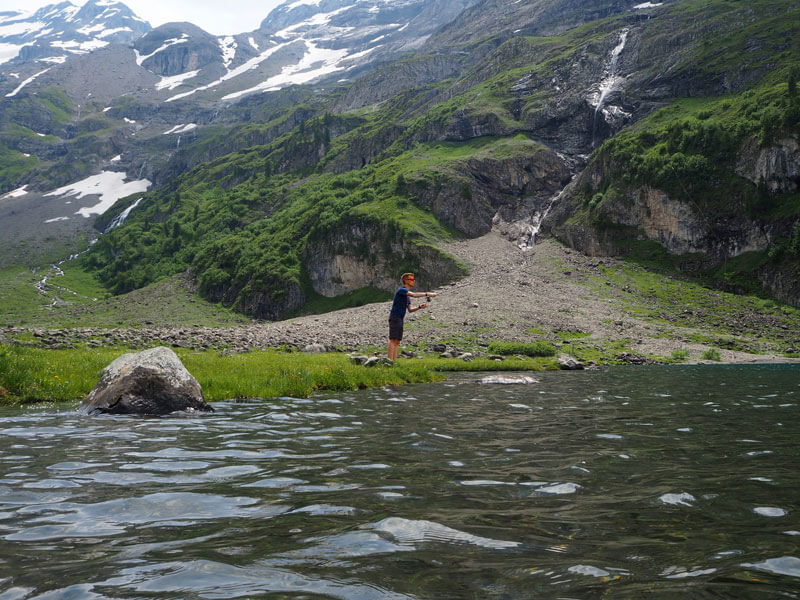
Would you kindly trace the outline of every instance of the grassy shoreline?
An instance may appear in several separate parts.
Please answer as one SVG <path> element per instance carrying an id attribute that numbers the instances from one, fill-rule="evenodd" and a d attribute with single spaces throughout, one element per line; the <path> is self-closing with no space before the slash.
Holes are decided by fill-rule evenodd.
<path id="1" fill-rule="evenodd" d="M 241 354 L 226 354 L 211 350 L 200 352 L 182 348 L 174 348 L 187 370 L 199 380 L 207 401 L 253 398 L 305 397 L 321 391 L 338 392 L 375 387 L 441 381 L 446 371 L 539 370 L 558 368 L 554 358 L 511 358 L 501 362 L 480 358 L 467 362 L 457 359 L 424 358 L 402 359 L 391 366 L 366 367 L 354 364 L 344 353 L 310 354 L 272 350 L 257 350 Z M 121 354 L 138 351 L 120 347 L 49 349 L 14 344 L 0 346 L 0 407 L 41 402 L 77 402 L 83 399 L 97 383 L 104 368 Z"/>

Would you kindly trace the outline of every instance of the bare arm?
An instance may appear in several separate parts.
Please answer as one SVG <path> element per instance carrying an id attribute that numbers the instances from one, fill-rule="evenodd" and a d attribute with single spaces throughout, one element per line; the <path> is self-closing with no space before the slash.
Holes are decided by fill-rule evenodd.
<path id="1" fill-rule="evenodd" d="M 416 298 L 431 297 L 435 297 L 439 294 L 435 292 L 415 292 L 409 291 L 408 294 L 409 297 Z"/>

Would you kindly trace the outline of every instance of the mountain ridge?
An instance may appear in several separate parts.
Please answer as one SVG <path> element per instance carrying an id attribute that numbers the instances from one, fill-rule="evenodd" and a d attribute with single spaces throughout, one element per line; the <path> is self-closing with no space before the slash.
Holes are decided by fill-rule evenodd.
<path id="1" fill-rule="evenodd" d="M 183 271 L 191 274 L 203 296 L 258 318 L 285 318 L 316 297 L 354 293 L 363 287 L 388 287 L 386 271 L 416 269 L 436 284 L 455 278 L 465 267 L 438 249 L 442 240 L 476 236 L 498 228 L 523 248 L 531 245 L 542 227 L 584 252 L 636 254 L 631 249 L 662 247 L 661 266 L 685 269 L 727 286 L 733 274 L 717 269 L 737 259 L 736 278 L 753 282 L 796 304 L 799 292 L 791 283 L 797 268 L 793 230 L 797 217 L 794 167 L 789 167 L 780 189 L 761 195 L 760 180 L 777 181 L 776 164 L 800 165 L 796 152 L 780 140 L 797 139 L 797 122 L 787 81 L 796 65 L 791 53 L 797 38 L 790 25 L 798 9 L 787 0 L 771 4 L 769 13 L 742 2 L 678 0 L 661 3 L 595 1 L 583 12 L 573 0 L 480 3 L 427 39 L 421 50 L 389 63 L 377 62 L 357 79 L 232 98 L 224 111 L 216 109 L 214 98 L 225 100 L 224 82 L 168 103 L 163 98 L 184 93 L 178 85 L 152 103 L 129 97 L 102 114 L 127 123 L 113 138 L 123 150 L 119 164 L 131 175 L 158 183 L 129 213 L 125 224 L 104 235 L 83 260 L 117 294 Z M 751 248 L 759 256 L 745 266 L 741 247 L 693 262 L 669 245 L 673 221 L 691 223 L 695 212 L 715 214 L 714 196 L 693 183 L 688 192 L 657 171 L 665 168 L 696 177 L 717 153 L 733 166 L 714 173 L 721 189 L 737 190 L 772 221 L 773 241 Z M 167 51 L 183 51 L 179 28 L 139 47 L 140 58 L 173 39 Z M 675 210 L 656 222 L 646 220 L 657 204 L 636 205 L 650 190 Z M 154 81 L 185 74 L 192 64 L 174 61 L 148 70 Z M 343 5 L 332 0 L 311 15 L 327 15 L 314 35 L 342 24 L 334 18 Z M 726 131 L 730 122 L 736 131 L 735 144 L 706 144 L 701 137 Z M 731 221 L 722 220 L 708 231 L 723 241 L 738 235 Z M 622 176 L 630 161 L 643 161 L 642 179 L 632 186 Z M 669 110 L 686 112 L 662 142 L 660 128 Z M 692 97 L 711 93 L 730 95 L 694 110 Z M 140 199 L 128 198 L 103 216 L 106 223 Z M 308 55 L 307 40 L 294 39 L 298 54 Z M 767 100 L 763 106 L 749 102 L 746 93 Z M 482 9 L 491 23 L 469 17 Z M 225 50 L 209 42 L 209 56 Z M 560 13 L 569 29 L 554 26 Z M 774 131 L 760 145 L 764 126 Z M 770 151 L 776 141 L 788 150 Z"/>

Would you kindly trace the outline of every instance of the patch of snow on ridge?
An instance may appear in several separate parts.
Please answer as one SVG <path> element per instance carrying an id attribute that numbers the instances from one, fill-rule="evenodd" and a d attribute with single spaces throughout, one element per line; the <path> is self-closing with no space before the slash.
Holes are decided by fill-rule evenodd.
<path id="1" fill-rule="evenodd" d="M 319 13 L 306 20 L 288 27 L 274 34 L 278 37 L 287 38 L 291 37 L 290 34 L 296 30 L 306 26 L 319 26 L 328 24 L 332 17 L 355 7 L 357 5 L 348 5 L 328 13 Z"/>
<path id="2" fill-rule="evenodd" d="M 634 9 L 640 9 L 653 8 L 664 5 L 662 4 L 664 3 L 657 3 L 649 2 L 650 1 L 633 6 Z"/>
<path id="3" fill-rule="evenodd" d="M 200 70 L 196 70 L 185 73 L 169 77 L 163 77 L 162 80 L 155 84 L 155 88 L 158 90 L 166 89 L 171 90 L 183 84 L 186 80 L 196 77 Z"/>
<path id="4" fill-rule="evenodd" d="M 174 127 L 169 130 L 164 132 L 163 135 L 176 134 L 180 134 L 185 133 L 194 129 L 198 126 L 193 123 L 189 124 L 181 124 Z"/>
<path id="5" fill-rule="evenodd" d="M 22 45 L 4 43 L 0 43 L 0 64 L 7 62 L 17 57 L 21 48 L 28 44 Z"/>
<path id="6" fill-rule="evenodd" d="M 206 90 L 212 88 L 249 70 L 256 68 L 262 62 L 268 58 L 277 51 L 287 46 L 291 42 L 287 42 L 272 47 L 266 50 L 259 55 L 253 58 L 236 68 L 230 71 L 219 79 L 209 84 L 197 88 L 193 90 L 170 97 L 165 102 L 169 102 L 183 98 L 193 94 L 197 92 Z"/>
<path id="7" fill-rule="evenodd" d="M 4 199 L 9 198 L 15 198 L 23 196 L 29 193 L 26 191 L 27 185 L 25 185 L 10 192 L 1 197 Z"/>
<path id="8" fill-rule="evenodd" d="M 117 33 L 122 32 L 132 32 L 132 29 L 128 27 L 117 27 L 119 28 L 106 29 L 99 33 L 96 37 L 100 38 L 104 38 Z"/>
<path id="9" fill-rule="evenodd" d="M 13 97 L 17 95 L 25 86 L 32 82 L 41 75 L 45 73 L 50 70 L 50 67 L 33 75 L 27 79 L 22 82 L 16 89 L 6 95 L 6 97 Z"/>
<path id="10" fill-rule="evenodd" d="M 290 85 L 300 85 L 321 77 L 345 69 L 339 63 L 347 57 L 348 51 L 344 49 L 327 49 L 318 47 L 309 41 L 305 41 L 307 52 L 298 64 L 292 65 L 283 68 L 280 74 L 274 76 L 254 87 L 224 96 L 223 100 L 234 99 L 246 94 L 258 91 L 274 91 Z"/>
<path id="11" fill-rule="evenodd" d="M 138 50 L 134 49 L 137 64 L 140 66 L 149 58 L 162 51 L 174 45 L 188 42 L 189 34 L 184 33 L 181 38 L 172 38 L 167 40 L 157 49 L 153 52 L 147 55 L 141 55 Z"/>
<path id="12" fill-rule="evenodd" d="M 286 7 L 287 11 L 289 11 L 304 5 L 315 6 L 319 6 L 321 0 L 297 0 L 291 4 Z"/>
<path id="13" fill-rule="evenodd" d="M 146 192 L 152 183 L 147 179 L 125 182 L 126 176 L 124 172 L 103 171 L 103 172 L 80 181 L 64 186 L 44 195 L 47 196 L 59 196 L 74 197 L 78 199 L 88 196 L 95 195 L 100 196 L 100 201 L 93 206 L 82 208 L 75 212 L 87 218 L 94 214 L 102 214 L 107 210 L 119 199 L 135 193 Z"/>
<path id="14" fill-rule="evenodd" d="M 234 60 L 237 48 L 237 44 L 232 35 L 217 39 L 222 53 L 223 62 L 226 69 L 227 70 L 232 62 Z"/>

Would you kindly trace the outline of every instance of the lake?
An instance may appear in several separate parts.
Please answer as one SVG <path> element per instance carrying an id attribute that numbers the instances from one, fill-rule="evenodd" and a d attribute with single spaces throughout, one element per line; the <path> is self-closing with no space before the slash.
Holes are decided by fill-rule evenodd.
<path id="1" fill-rule="evenodd" d="M 474 375 L 457 375 L 444 383 L 255 402 L 215 403 L 215 414 L 157 418 L 87 417 L 65 407 L 0 408 L 0 600 L 75 598 L 509 599 L 548 598 L 800 598 L 800 365 L 707 366 L 612 367 L 597 371 L 537 373 L 538 384 L 481 386 Z"/>

